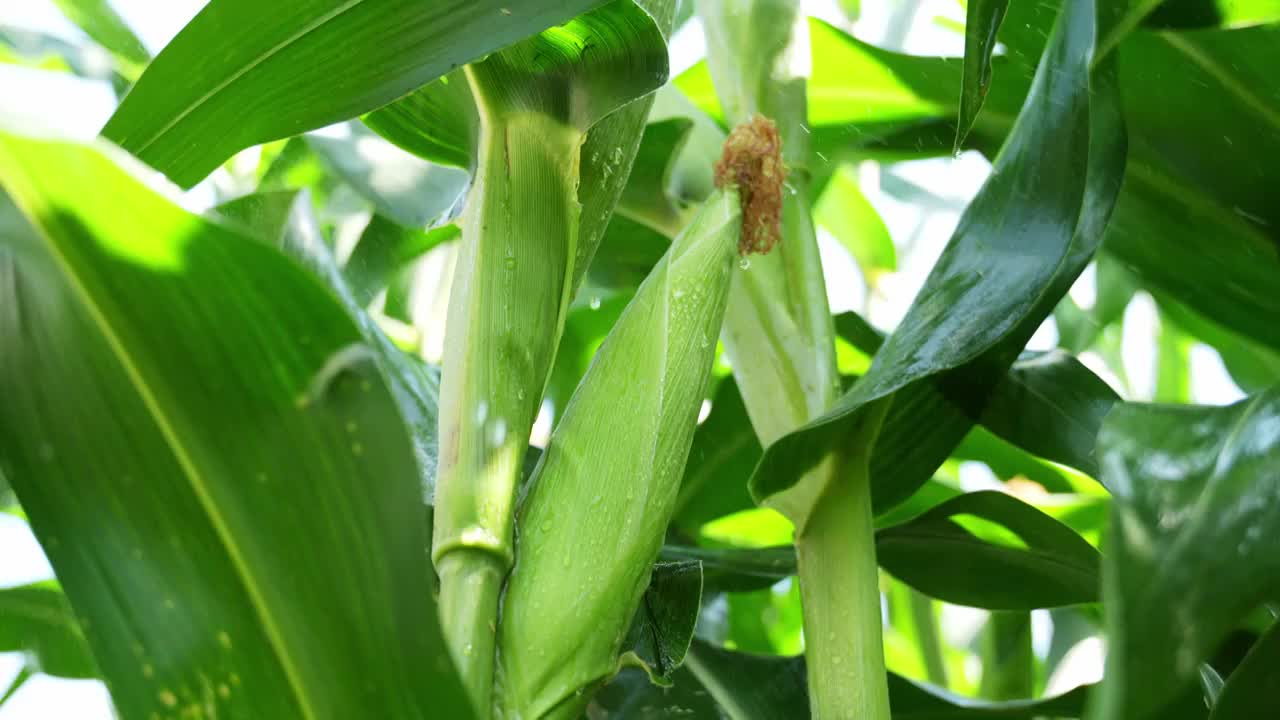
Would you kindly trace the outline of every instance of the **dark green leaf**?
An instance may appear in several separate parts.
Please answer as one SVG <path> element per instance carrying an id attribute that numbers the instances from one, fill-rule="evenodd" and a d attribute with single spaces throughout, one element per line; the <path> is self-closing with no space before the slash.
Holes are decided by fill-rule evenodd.
<path id="1" fill-rule="evenodd" d="M 438 374 L 419 358 L 403 352 L 392 343 L 367 313 L 338 269 L 332 254 L 321 236 L 304 192 L 279 191 L 246 196 L 220 206 L 214 211 L 221 217 L 239 221 L 250 234 L 278 248 L 299 262 L 332 291 L 350 318 L 356 322 L 399 407 L 413 443 L 425 498 L 430 498 L 434 491 L 437 462 L 437 435 L 439 384 Z"/>
<path id="2" fill-rule="evenodd" d="M 1253 718 L 1272 717 L 1280 714 L 1280 698 L 1276 693 L 1276 688 L 1280 687 L 1280 623 L 1275 623 L 1255 644 L 1243 661 L 1228 677 L 1212 709 L 1211 720 L 1234 720 L 1240 718 Z"/>
<path id="3" fill-rule="evenodd" d="M 59 588 L 52 584 L 34 584 L 0 589 L 0 652 L 21 652 L 30 654 L 33 662 L 28 664 L 35 670 L 54 676 L 74 678 L 98 678 L 98 671 L 83 634 L 69 604 Z"/>
<path id="4" fill-rule="evenodd" d="M 1184 29 L 1215 27 L 1239 27 L 1280 21 L 1280 0 L 1163 0 L 1144 21 L 1146 27 Z"/>
<path id="5" fill-rule="evenodd" d="M 876 531 L 877 558 L 883 568 L 927 595 L 957 604 L 1000 610 L 1027 610 L 1097 601 L 1100 558 L 1096 550 L 1064 524 L 1013 497 L 1000 492 L 984 491 L 957 496 L 906 522 Z M 752 549 L 702 548 L 668 545 L 661 556 L 668 560 L 701 560 L 708 591 L 740 592 L 764 588 L 796 572 L 794 552 L 790 547 Z"/>
<path id="6" fill-rule="evenodd" d="M 652 681 L 665 685 L 670 684 L 672 676 L 682 664 L 693 637 L 702 596 L 703 582 L 701 563 L 695 561 L 660 562 L 654 566 L 653 573 L 624 644 L 644 666 Z"/>
<path id="7" fill-rule="evenodd" d="M 1067 527 L 1024 502 L 1000 492 L 984 491 L 961 495 L 904 524 L 880 530 L 877 534 L 877 558 L 887 571 L 926 594 L 956 604 L 1007 610 L 1052 607 L 1096 601 L 1098 592 L 1099 555 L 1096 550 Z"/>
<path id="8" fill-rule="evenodd" d="M 992 81 L 992 54 L 995 49 L 997 33 L 1008 8 L 1009 0 L 971 0 L 967 3 L 965 30 L 965 55 L 959 115 L 954 151 L 958 152 L 984 103 Z"/>
<path id="9" fill-rule="evenodd" d="M 772 657 L 732 652 L 695 640 L 686 661 L 695 676 L 720 704 L 724 712 L 736 720 L 791 720 L 809 715 L 804 657 Z M 1079 687 L 1065 694 L 1050 698 L 994 703 L 965 698 L 928 685 L 918 684 L 891 673 L 889 677 L 889 696 L 893 720 L 1030 720 L 1043 717 L 1082 717 L 1090 686 Z"/>
<path id="10" fill-rule="evenodd" d="M 219 225 L 187 215 L 115 166 L 106 154 L 79 146 L 3 137 L 0 141 L 0 180 L 30 221 L 24 232 L 5 233 L 0 251 L 0 427 L 0 457 L 112 687 L 114 702 L 125 718 L 209 707 L 226 716 L 286 718 L 470 716 L 470 711 L 440 637 L 426 561 L 427 511 L 409 437 L 360 331 L 330 292 L 272 248 Z"/>
<path id="11" fill-rule="evenodd" d="M 1186 332 L 1214 348 L 1219 354 L 1226 368 L 1237 385 L 1247 393 L 1256 393 L 1280 383 L 1280 352 L 1207 319 L 1184 305 L 1166 297 L 1157 297 L 1162 319 L 1169 319 Z"/>
<path id="12" fill-rule="evenodd" d="M 877 355 L 870 370 L 831 412 L 797 432 L 782 438 L 767 450 L 752 479 L 752 494 L 761 500 L 787 488 L 829 448 L 841 442 L 846 429 L 857 426 L 863 407 L 935 375 L 949 399 L 964 398 L 964 410 L 977 416 L 989 393 L 1036 329 L 1090 260 L 1108 219 L 1123 167 L 1124 134 L 1115 92 L 1114 67 L 1109 61 L 1089 72 L 1095 31 L 1092 3 L 1070 3 L 1065 9 L 1017 127 L 996 161 L 991 177 L 964 215 L 955 234 L 902 323 Z"/>
<path id="13" fill-rule="evenodd" d="M 1263 601 L 1280 598 L 1280 559 L 1270 541 L 1280 530 L 1280 476 L 1275 471 L 1280 458 L 1280 390 L 1268 391 L 1226 408 L 1127 404 L 1118 406 L 1107 419 L 1098 440 L 1103 476 L 1114 497 L 1104 577 L 1109 653 L 1100 718 L 1134 720 L 1160 717 L 1180 690 L 1197 682 L 1198 668 L 1232 627 Z"/>
<path id="14" fill-rule="evenodd" d="M 754 506 L 749 495 L 746 482 L 762 451 L 760 443 L 752 427 L 736 384 L 731 378 L 720 382 L 713 400 L 711 412 L 696 432 L 677 501 L 674 523 L 677 527 L 690 531 L 713 519 Z"/>
<path id="15" fill-rule="evenodd" d="M 501 0 L 450 0 L 424 3 L 419 0 L 299 0 L 284 3 L 247 0 L 213 0 L 155 58 L 102 133 L 183 186 L 192 186 L 238 150 L 358 116 L 384 105 L 466 63 L 602 4 L 601 0 L 528 0 L 517 4 Z"/>

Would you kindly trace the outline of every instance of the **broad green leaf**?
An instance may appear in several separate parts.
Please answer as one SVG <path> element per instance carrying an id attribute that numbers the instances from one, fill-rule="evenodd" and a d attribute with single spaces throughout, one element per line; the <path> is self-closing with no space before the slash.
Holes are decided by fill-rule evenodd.
<path id="1" fill-rule="evenodd" d="M 421 160 L 388 143 L 358 123 L 347 123 L 351 136 L 340 139 L 317 134 L 307 135 L 307 143 L 334 173 L 353 187 L 374 205 L 377 211 L 405 227 L 420 229 L 434 225 L 457 214 L 469 185 L 469 175 L 459 169 L 432 164 Z"/>
<path id="2" fill-rule="evenodd" d="M 1280 711 L 1280 698 L 1276 697 L 1275 688 L 1280 686 L 1280 623 L 1273 623 L 1271 627 L 1256 643 L 1242 662 L 1228 677 L 1212 709 L 1211 720 L 1232 720 L 1236 718 L 1265 717 L 1271 716 Z"/>
<path id="3" fill-rule="evenodd" d="M 715 353 L 714 337 L 723 315 L 742 220 L 736 191 L 717 191 L 647 279 L 612 330 L 557 425 L 518 511 L 515 553 L 518 559 L 505 589 L 498 651 L 504 712 L 538 718 L 553 710 L 567 716 L 586 705 L 587 693 L 617 671 L 619 649 L 634 611 L 641 601 L 672 513 Z"/>
<path id="4" fill-rule="evenodd" d="M 1274 502 L 1280 483 L 1276 470 L 1280 457 L 1280 391 L 1273 389 L 1227 407 L 1205 407 L 1127 404 L 1116 407 L 1105 423 L 1098 441 L 1104 480 L 1114 495 L 1103 585 L 1109 650 L 1105 685 L 1096 718 L 1134 720 L 1161 717 L 1180 690 L 1196 682 L 1199 667 L 1233 626 L 1263 601 L 1277 599 L 1280 566 L 1270 541 L 1280 526 L 1280 506 Z"/>
<path id="5" fill-rule="evenodd" d="M 97 678 L 99 672 L 73 611 L 60 589 L 52 583 L 44 583 L 0 589 L 0 652 L 21 652 L 30 656 L 27 667 L 50 675 L 72 678 Z"/>
<path id="6" fill-rule="evenodd" d="M 441 639 L 426 565 L 427 513 L 409 436 L 361 334 L 329 291 L 269 246 L 183 212 L 117 167 L 102 149 L 0 137 L 0 180 L 32 225 L 4 236 L 0 254 L 0 387 L 0 459 L 79 617 L 123 717 L 199 711 L 272 718 L 470 716 Z M 368 677 L 380 678 L 375 693 L 365 685 Z"/>
<path id="7" fill-rule="evenodd" d="M 882 428 L 872 460 L 873 496 L 878 514 L 886 512 L 919 488 L 949 454 L 986 462 L 1005 478 L 1021 473 L 1055 491 L 1063 490 L 1061 474 L 976 429 L 966 407 L 971 404 L 969 387 L 944 379 L 916 384 L 898 393 Z M 1022 450 L 1097 476 L 1094 442 L 1102 419 L 1119 398 L 1112 389 L 1074 358 L 1061 352 L 1024 353 L 992 388 L 978 419 L 986 429 Z M 834 320 L 839 334 L 866 353 L 878 353 L 884 341 L 881 335 L 855 313 L 843 313 Z"/>
<path id="8" fill-rule="evenodd" d="M 243 227 L 254 236 L 278 248 L 304 266 L 330 290 L 359 328 L 382 375 L 396 400 L 412 441 L 425 497 L 429 499 L 434 490 L 438 456 L 437 432 L 439 387 L 438 372 L 430 368 L 420 359 L 400 351 L 369 315 L 341 273 L 317 226 L 305 192 L 278 191 L 248 195 L 215 208 L 217 216 L 243 223 Z"/>
<path id="9" fill-rule="evenodd" d="M 363 117 L 363 122 L 376 132 L 403 149 L 429 161 L 469 169 L 475 164 L 480 128 L 480 119 L 474 98 L 464 70 L 454 71 L 394 102 Z"/>
<path id="10" fill-rule="evenodd" d="M 134 79 L 150 61 L 151 56 L 129 26 L 115 11 L 108 0 L 52 0 L 59 10 L 74 24 L 81 28 L 95 42 L 118 57 L 126 66 L 126 73 Z"/>
<path id="11" fill-rule="evenodd" d="M 877 354 L 870 370 L 828 414 L 770 446 L 752 478 L 752 494 L 762 501 L 792 486 L 826 449 L 841 443 L 848 430 L 857 425 L 867 406 L 933 376 L 964 401 L 963 409 L 976 416 L 994 386 L 1028 340 L 1090 260 L 1100 239 L 1118 189 L 1123 166 L 1124 133 L 1118 106 L 1113 65 L 1109 60 L 1090 70 L 1095 29 L 1092 4 L 1072 3 L 1063 12 L 1016 128 L 996 160 L 992 175 L 961 219 L 959 227 L 900 326 Z"/>
<path id="12" fill-rule="evenodd" d="M 992 55 L 995 49 L 997 33 L 1008 8 L 1009 0 L 969 0 L 966 9 L 965 36 L 965 55 L 959 115 L 954 151 L 958 151 L 982 108 L 992 81 Z"/>
<path id="13" fill-rule="evenodd" d="M 1133 144 L 1125 190 L 1120 199 L 1105 246 L 1147 285 L 1168 295 L 1215 322 L 1276 349 L 1280 349 L 1280 299 L 1271 291 L 1280 271 L 1280 246 L 1274 228 L 1280 225 L 1280 210 L 1267 190 L 1277 181 L 1280 164 L 1280 81 L 1273 72 L 1272 51 L 1280 39 L 1280 26 L 1263 26 L 1244 30 L 1177 33 L 1134 33 L 1119 50 L 1125 94 L 1125 114 L 1132 131 Z"/>
<path id="14" fill-rule="evenodd" d="M 426 3 L 416 0 L 300 0 L 284 3 L 243 0 L 213 0 L 159 53 L 102 132 L 107 137 L 186 188 L 194 184 L 239 150 L 358 116 L 389 103 L 461 66 L 602 4 L 601 0 L 527 0 L 518 4 L 495 0 L 449 0 Z"/>
<path id="15" fill-rule="evenodd" d="M 788 720 L 809 715 L 804 657 L 773 657 L 733 652 L 695 640 L 685 663 L 701 684 L 720 704 L 723 712 L 735 720 Z M 890 673 L 888 678 L 892 717 L 896 720 L 1030 720 L 1043 717 L 1081 718 L 1091 686 L 1082 686 L 1062 695 L 1042 699 L 1005 702 L 985 702 L 959 696 L 928 685 L 915 683 Z"/>

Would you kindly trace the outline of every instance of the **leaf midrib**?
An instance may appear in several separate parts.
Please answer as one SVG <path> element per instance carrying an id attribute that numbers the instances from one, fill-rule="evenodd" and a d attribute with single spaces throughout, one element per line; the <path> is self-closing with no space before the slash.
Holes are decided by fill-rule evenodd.
<path id="1" fill-rule="evenodd" d="M 31 225 L 45 243 L 51 257 L 82 306 L 89 315 L 142 401 L 204 510 L 216 534 L 221 541 L 249 599 L 261 626 L 287 679 L 301 714 L 307 720 L 317 720 L 318 714 L 308 701 L 295 663 L 289 653 L 278 625 L 271 612 L 227 523 L 219 511 L 210 493 L 206 482 L 154 393 L 147 383 L 136 363 L 99 305 L 74 269 L 74 265 L 62 251 L 43 223 L 37 222 Z M 15 192 L 15 201 L 21 197 Z"/>
<path id="2" fill-rule="evenodd" d="M 321 16 L 299 30 L 295 33 L 245 64 L 241 69 L 232 74 L 178 113 L 149 139 L 133 150 L 133 154 L 139 156 L 190 115 L 204 105 L 211 99 L 238 81 L 245 75 L 299 40 L 366 1 L 364 0 L 349 0 L 344 4 Z"/>

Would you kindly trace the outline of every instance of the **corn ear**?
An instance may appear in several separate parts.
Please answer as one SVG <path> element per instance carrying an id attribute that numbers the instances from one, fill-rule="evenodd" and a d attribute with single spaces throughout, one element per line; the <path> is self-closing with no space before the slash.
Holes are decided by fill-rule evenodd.
<path id="1" fill-rule="evenodd" d="M 499 698 L 506 718 L 578 717 L 588 698 L 583 692 L 616 672 L 621 643 L 644 591 L 670 519 L 710 372 L 741 231 L 741 213 L 736 189 L 717 190 L 646 279 L 601 348 L 569 404 L 532 479 L 517 515 L 516 564 L 507 587 L 499 636 Z"/>
<path id="2" fill-rule="evenodd" d="M 530 433 L 550 372 L 581 262 L 588 259 L 620 189 L 621 177 L 594 185 L 617 188 L 611 195 L 597 187 L 579 188 L 602 149 L 582 157 L 588 136 L 604 125 L 607 166 L 620 172 L 634 153 L 646 105 L 631 113 L 636 128 L 609 122 L 606 116 L 660 85 L 667 75 L 667 53 L 659 21 L 633 2 L 612 2 L 467 67 L 464 72 L 477 119 L 474 180 L 464 217 L 462 239 L 450 301 L 440 404 L 440 448 L 432 557 L 441 579 L 440 609 L 446 637 L 480 716 L 489 716 L 499 591 L 513 560 L 512 541 L 516 490 Z"/>

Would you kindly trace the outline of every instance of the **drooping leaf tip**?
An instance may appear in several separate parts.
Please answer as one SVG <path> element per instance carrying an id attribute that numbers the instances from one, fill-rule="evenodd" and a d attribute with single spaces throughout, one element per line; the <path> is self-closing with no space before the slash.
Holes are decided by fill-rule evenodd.
<path id="1" fill-rule="evenodd" d="M 742 232 L 739 244 L 739 253 L 744 256 L 751 253 L 765 254 L 771 251 L 780 239 L 780 226 L 783 192 L 786 173 L 781 154 L 781 139 L 775 123 L 766 117 L 757 115 L 733 129 L 725 143 L 722 156 L 715 166 L 715 183 L 717 187 L 735 186 L 740 194 L 742 210 Z"/>

